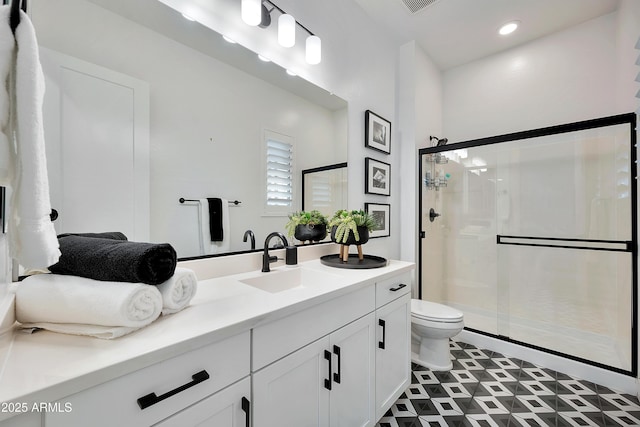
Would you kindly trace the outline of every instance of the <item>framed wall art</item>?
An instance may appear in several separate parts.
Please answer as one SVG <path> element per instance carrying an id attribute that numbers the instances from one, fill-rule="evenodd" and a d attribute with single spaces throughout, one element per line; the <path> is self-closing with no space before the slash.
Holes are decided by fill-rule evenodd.
<path id="1" fill-rule="evenodd" d="M 370 203 L 365 203 L 365 212 L 369 213 L 374 219 L 376 223 L 376 229 L 370 232 L 370 238 L 383 237 L 390 237 L 390 204 Z"/>
<path id="2" fill-rule="evenodd" d="M 365 194 L 375 194 L 387 196 L 390 196 L 390 164 L 385 163 L 371 158 L 365 158 Z"/>
<path id="3" fill-rule="evenodd" d="M 390 145 L 391 141 L 391 122 L 369 110 L 365 110 L 365 146 L 385 153 L 390 154 L 391 149 Z"/>

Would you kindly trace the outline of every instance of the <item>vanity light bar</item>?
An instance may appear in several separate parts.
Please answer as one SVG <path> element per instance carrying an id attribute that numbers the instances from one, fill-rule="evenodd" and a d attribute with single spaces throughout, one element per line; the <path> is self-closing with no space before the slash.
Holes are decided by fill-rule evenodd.
<path id="1" fill-rule="evenodd" d="M 296 24 L 310 35 L 306 38 L 305 53 L 305 58 L 307 63 L 314 65 L 321 62 L 321 39 L 301 24 L 295 20 L 293 16 L 289 14 L 269 0 L 242 0 L 241 9 L 241 14 L 243 21 L 249 25 L 264 28 L 268 27 L 271 21 L 270 14 L 276 8 L 281 15 L 278 19 L 278 41 L 281 46 L 289 48 L 295 46 L 296 30 Z M 264 3 L 267 3 L 273 7 L 270 11 L 265 7 Z M 264 15 L 269 18 L 267 20 Z"/>

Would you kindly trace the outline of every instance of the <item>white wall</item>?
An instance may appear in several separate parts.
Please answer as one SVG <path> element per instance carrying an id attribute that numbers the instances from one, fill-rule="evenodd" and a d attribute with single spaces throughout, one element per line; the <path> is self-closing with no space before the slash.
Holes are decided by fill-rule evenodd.
<path id="1" fill-rule="evenodd" d="M 421 188 L 418 176 L 418 149 L 428 146 L 429 135 L 442 136 L 442 84 L 441 73 L 430 58 L 412 41 L 400 47 L 398 58 L 398 101 L 399 131 L 401 143 L 401 197 L 402 201 L 400 237 L 401 241 L 400 256 L 402 260 L 416 262 L 420 241 L 417 237 L 419 230 L 419 218 L 417 217 L 419 192 Z M 417 297 L 417 289 L 413 290 Z"/>
<path id="2" fill-rule="evenodd" d="M 265 129 L 291 136 L 296 144 L 296 165 L 298 170 L 340 162 L 346 159 L 344 136 L 336 139 L 335 121 L 341 130 L 345 130 L 340 115 L 245 73 L 87 2 L 75 0 L 54 2 L 39 1 L 33 8 L 33 19 L 41 45 L 137 78 L 149 83 L 151 96 L 150 134 L 151 168 L 150 174 L 151 240 L 157 242 L 170 241 L 181 257 L 198 255 L 197 205 L 179 205 L 178 198 L 220 197 L 242 201 L 241 206 L 230 208 L 232 244 L 231 250 L 248 249 L 248 243 L 242 243 L 242 235 L 247 228 L 254 229 L 258 243 L 271 231 L 284 229 L 285 217 L 262 217 L 263 186 L 261 141 Z M 126 34 L 126 44 L 113 35 Z M 83 42 L 77 41 L 81 33 Z"/>
<path id="3" fill-rule="evenodd" d="M 455 142 L 589 119 L 621 113 L 630 111 L 618 106 L 616 99 L 616 12 L 495 55 L 490 56 L 449 70 L 444 73 L 443 129 L 450 142 Z"/>

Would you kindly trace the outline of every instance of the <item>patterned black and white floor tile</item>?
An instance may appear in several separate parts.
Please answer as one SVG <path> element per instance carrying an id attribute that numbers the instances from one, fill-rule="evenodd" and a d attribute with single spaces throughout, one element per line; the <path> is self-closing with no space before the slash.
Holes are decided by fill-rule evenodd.
<path id="1" fill-rule="evenodd" d="M 470 426 L 493 427 L 544 426 L 578 427 L 595 426 L 640 426 L 640 403 L 635 396 L 617 393 L 605 387 L 537 366 L 527 362 L 475 347 L 461 342 L 450 341 L 453 369 L 448 372 L 435 372 L 416 364 L 412 366 L 412 384 L 378 423 L 377 427 L 401 427 Z"/>

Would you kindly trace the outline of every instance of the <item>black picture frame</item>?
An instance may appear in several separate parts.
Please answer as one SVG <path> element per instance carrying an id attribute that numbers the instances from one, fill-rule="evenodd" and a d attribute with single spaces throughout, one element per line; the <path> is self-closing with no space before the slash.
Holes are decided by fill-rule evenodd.
<path id="1" fill-rule="evenodd" d="M 375 159 L 366 157 L 365 160 L 365 194 L 374 194 L 386 196 L 390 196 L 390 183 L 391 165 L 387 163 L 379 161 Z"/>
<path id="2" fill-rule="evenodd" d="M 365 110 L 365 147 L 367 147 L 382 152 L 389 155 L 391 151 L 391 122 L 370 110 Z"/>
<path id="3" fill-rule="evenodd" d="M 386 237 L 390 237 L 390 204 L 378 203 L 365 203 L 365 212 L 366 212 L 373 216 L 377 224 L 378 228 L 375 230 L 370 231 L 370 238 Z"/>

